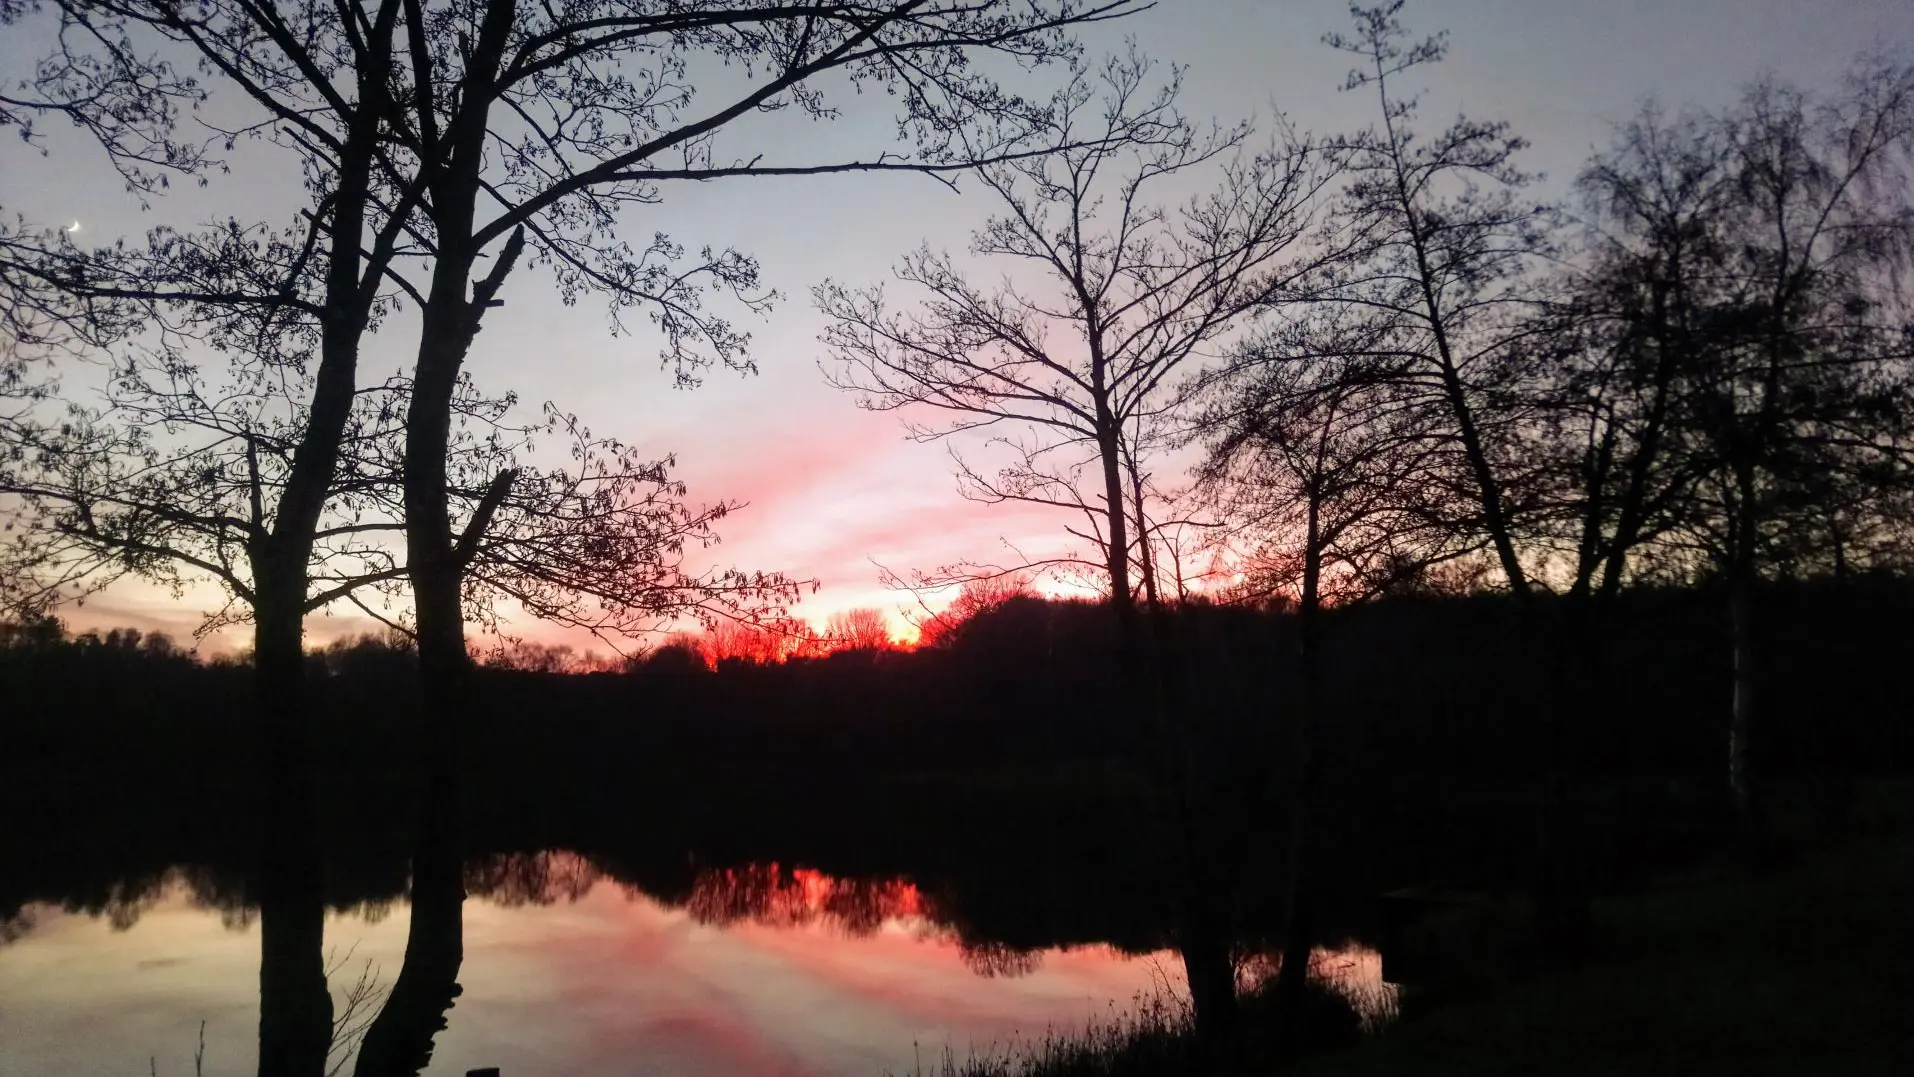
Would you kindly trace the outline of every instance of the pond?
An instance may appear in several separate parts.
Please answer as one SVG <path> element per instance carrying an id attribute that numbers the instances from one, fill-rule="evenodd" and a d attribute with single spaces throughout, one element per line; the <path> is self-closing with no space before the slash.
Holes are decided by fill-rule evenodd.
<path id="1" fill-rule="evenodd" d="M 1128 951 L 1101 942 L 1025 949 L 964 933 L 932 896 L 904 877 L 844 877 L 769 863 L 694 870 L 687 885 L 658 897 L 570 852 L 491 856 L 468 865 L 461 989 L 426 1073 L 460 1075 L 480 1066 L 499 1066 L 504 1077 L 641 1074 L 657 1077 L 825 1077 L 914 1073 L 952 1054 L 959 1059 L 1121 1018 L 1141 1005 L 1180 1005 L 1183 966 L 1174 951 Z M 67 901 L 26 903 L 0 929 L 0 1074 L 240 1075 L 256 1068 L 258 954 L 257 916 L 240 883 L 205 869 L 175 869 Z M 401 964 L 409 913 L 397 896 L 347 904 L 327 917 L 326 944 L 342 1062 Z M 1318 952 L 1316 966 L 1359 997 L 1387 994 L 1373 950 Z"/>
<path id="2" fill-rule="evenodd" d="M 462 989 L 426 1073 L 459 1075 L 479 1066 L 499 1066 L 505 1077 L 618 1074 L 699 1077 L 907 1073 L 939 1059 L 1112 1017 L 1144 996 L 1176 994 L 1182 968 L 1172 953 L 1126 954 L 1104 944 L 1025 951 L 963 942 L 906 879 L 837 879 L 814 871 L 761 865 L 702 872 L 683 902 L 664 903 L 568 854 L 541 854 L 476 864 L 465 914 Z M 258 937 L 253 914 L 186 872 L 175 872 L 89 912 L 68 912 L 50 903 L 26 905 L 11 923 L 12 942 L 0 949 L 0 1074 L 191 1074 L 204 1022 L 204 1075 L 246 1074 L 256 1066 Z M 399 967 L 408 924 L 403 902 L 371 902 L 330 915 L 326 935 L 337 1011 L 364 975 L 384 987 Z"/>

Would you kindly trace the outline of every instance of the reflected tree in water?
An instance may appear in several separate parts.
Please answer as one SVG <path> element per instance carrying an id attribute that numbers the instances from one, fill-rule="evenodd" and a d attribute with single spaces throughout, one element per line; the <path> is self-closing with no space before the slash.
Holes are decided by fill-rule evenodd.
<path id="1" fill-rule="evenodd" d="M 822 924 L 856 938 L 873 934 L 887 923 L 935 920 L 935 913 L 914 884 L 902 879 L 833 877 L 811 869 L 782 867 L 774 863 L 708 870 L 698 875 L 685 908 L 697 922 L 722 926 L 743 921 L 777 927 L 797 927 Z"/>
<path id="2" fill-rule="evenodd" d="M 468 891 L 502 907 L 529 905 L 546 906 L 560 901 L 575 902 L 586 896 L 604 877 L 603 873 L 585 857 L 565 851 L 545 852 L 484 857 L 468 863 L 465 869 L 465 886 Z"/>
<path id="3" fill-rule="evenodd" d="M 5 916 L 0 916 L 0 946 L 6 946 L 18 941 L 32 931 L 36 922 L 31 912 L 22 910 Z"/>
<path id="4" fill-rule="evenodd" d="M 960 947 L 960 957 L 966 967 L 978 975 L 988 978 L 1011 978 L 1029 975 L 1042 966 L 1042 956 L 1039 952 L 1018 948 L 1005 943 L 993 941 L 964 942 Z"/>

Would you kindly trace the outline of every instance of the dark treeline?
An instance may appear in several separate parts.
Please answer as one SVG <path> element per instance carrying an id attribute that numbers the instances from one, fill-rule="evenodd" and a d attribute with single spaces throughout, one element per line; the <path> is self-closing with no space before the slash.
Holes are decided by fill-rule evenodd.
<path id="1" fill-rule="evenodd" d="M 618 675 L 480 670 L 470 729 L 464 812 L 475 855 L 574 848 L 603 863 L 703 864 L 804 863 L 835 874 L 952 880 L 992 941 L 1028 946 L 1103 938 L 1162 941 L 1172 934 L 1167 870 L 1177 843 L 1150 801 L 1156 742 L 1148 731 L 1113 723 L 1107 615 L 1094 604 L 1015 599 L 977 617 L 943 647 L 704 669 L 670 648 Z M 1324 936 L 1364 933 L 1374 893 L 1410 883 L 1519 888 L 1529 853 L 1534 696 L 1548 689 L 1546 671 L 1516 664 L 1520 677 L 1481 675 L 1523 651 L 1522 622 L 1506 595 L 1401 596 L 1326 614 L 1322 690 L 1335 707 L 1319 727 L 1318 831 L 1327 889 Z M 9 827 L 0 905 L 101 896 L 177 865 L 218 865 L 241 876 L 256 841 L 260 741 L 246 711 L 251 669 L 238 663 L 204 665 L 129 633 L 69 639 L 47 631 L 16 634 L 0 655 L 9 704 L 5 772 Z M 1587 704 L 1564 732 L 1576 796 L 1570 811 L 1578 871 L 1598 889 L 1683 863 L 1716 844 L 1730 814 L 1719 774 L 1726 716 L 1714 702 L 1731 676 L 1715 592 L 1675 588 L 1627 591 L 1600 643 L 1606 676 L 1575 687 Z M 1914 645 L 1914 586 L 1892 577 L 1777 585 L 1765 590 L 1762 767 L 1824 823 L 1838 826 L 1842 789 L 1856 777 L 1914 766 L 1914 738 L 1886 671 Z M 1197 805 L 1206 829 L 1236 851 L 1246 938 L 1274 933 L 1279 915 L 1282 775 L 1273 770 L 1287 731 L 1266 717 L 1294 687 L 1295 664 L 1267 660 L 1296 629 L 1294 615 L 1190 605 L 1176 614 Z M 413 674 L 411 653 L 367 641 L 309 657 L 321 732 L 318 743 L 330 902 L 347 905 L 401 893 L 423 742 L 415 706 L 401 689 Z M 669 896 L 681 885 L 635 870 L 647 892 Z M 1090 913 L 1120 898 L 1127 908 L 1115 921 Z M 1076 936 L 1029 924 L 1048 920 L 1078 925 Z"/>
<path id="2" fill-rule="evenodd" d="M 954 874 L 925 884 L 885 875 L 835 876 L 798 866 L 762 862 L 727 866 L 707 864 L 685 858 L 641 855 L 630 849 L 587 856 L 565 851 L 477 854 L 464 866 L 464 884 L 471 896 L 507 908 L 577 902 L 602 885 L 618 889 L 628 899 L 648 899 L 666 907 L 687 910 L 699 923 L 724 926 L 745 922 L 792 928 L 820 924 L 852 937 L 868 936 L 890 921 L 914 921 L 931 926 L 960 944 L 965 962 L 981 975 L 1020 975 L 1041 966 L 1043 949 L 1094 943 L 1141 954 L 1170 944 L 1145 904 L 1116 893 L 1072 895 L 1080 900 L 1060 916 L 1033 901 L 991 904 L 975 900 L 974 879 Z M 72 878 L 56 903 L 64 911 L 103 918 L 120 930 L 132 928 L 150 908 L 178 896 L 192 907 L 217 912 L 229 927 L 241 930 L 255 921 L 259 907 L 258 881 L 247 862 L 211 861 L 131 874 L 97 886 Z M 404 857 L 362 854 L 327 863 L 333 885 L 324 902 L 331 911 L 377 923 L 407 899 Z M 15 909 L 0 921 L 0 946 L 17 941 L 35 930 L 37 912 Z"/>

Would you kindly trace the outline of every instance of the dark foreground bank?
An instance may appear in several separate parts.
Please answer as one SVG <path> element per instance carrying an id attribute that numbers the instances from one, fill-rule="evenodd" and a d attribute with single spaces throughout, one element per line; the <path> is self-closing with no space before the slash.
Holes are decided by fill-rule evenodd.
<path id="1" fill-rule="evenodd" d="M 1275 1036 L 1275 1012 L 1258 993 L 1245 1000 L 1245 1040 L 1224 1063 L 1206 1058 L 1190 1032 L 1187 1015 L 1171 1006 L 967 1058 L 946 1057 L 920 1068 L 917 1077 L 1159 1077 L 1200 1073 L 1293 1074 L 1299 1077 L 1575 1077 L 1618 1074 L 1881 1075 L 1914 1072 L 1914 1026 L 1907 1020 L 1906 1001 L 1914 996 L 1914 919 L 1914 783 L 1873 783 L 1858 793 L 1850 829 L 1836 840 L 1815 830 L 1811 818 L 1789 811 L 1779 825 L 1786 850 L 1771 870 L 1757 874 L 1727 860 L 1703 863 L 1596 902 L 1597 949 L 1577 962 L 1543 967 L 1522 952 L 1524 910 L 1517 904 L 1461 903 L 1418 929 L 1430 982 L 1403 986 L 1390 1020 L 1363 1028 L 1358 1010 L 1326 984 L 1315 990 L 1316 1040 L 1299 1050 Z"/>

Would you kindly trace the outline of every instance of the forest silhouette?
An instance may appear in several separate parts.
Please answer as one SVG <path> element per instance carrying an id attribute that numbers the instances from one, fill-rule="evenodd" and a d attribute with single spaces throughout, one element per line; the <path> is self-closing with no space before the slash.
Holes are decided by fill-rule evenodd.
<path id="1" fill-rule="evenodd" d="M 1157 745 L 1149 728 L 1116 720 L 1108 615 L 1097 604 L 1018 598 L 979 615 L 943 646 L 705 667 L 668 648 L 622 672 L 562 673 L 480 667 L 481 705 L 468 715 L 465 818 L 475 856 L 569 848 L 596 859 L 629 844 L 650 854 L 696 852 L 706 863 L 801 862 L 833 874 L 936 878 L 950 861 L 1006 882 L 1003 904 L 1015 908 L 1017 866 L 1072 862 L 1087 873 L 1074 892 L 1168 909 L 1161 871 L 1176 844 L 1151 805 Z M 1318 744 L 1325 875 L 1339 882 L 1339 931 L 1363 930 L 1370 897 L 1397 882 L 1438 880 L 1519 890 L 1527 876 L 1533 756 L 1529 700 L 1545 687 L 1545 670 L 1514 681 L 1476 673 L 1524 650 L 1520 619 L 1505 595 L 1405 595 L 1326 613 L 1322 692 L 1336 703 Z M 259 823 L 260 753 L 246 707 L 252 669 L 242 661 L 203 662 L 133 631 L 70 637 L 45 625 L 11 633 L 0 653 L 14 709 L 6 783 L 37 818 L 6 837 L 7 862 L 36 865 L 0 903 L 13 910 L 38 899 L 98 908 L 122 878 L 155 877 L 173 864 L 216 864 L 240 878 Z M 1573 765 L 1575 860 L 1588 887 L 1613 889 L 1706 853 L 1732 824 L 1718 781 L 1725 716 L 1712 704 L 1727 673 L 1718 592 L 1703 588 L 1628 591 L 1600 645 L 1605 666 L 1630 672 L 1577 685 L 1577 719 L 1564 732 Z M 1914 642 L 1914 588 L 1892 576 L 1772 587 L 1763 651 L 1782 656 L 1762 685 L 1775 717 L 1764 726 L 1763 765 L 1834 830 L 1853 783 L 1914 765 L 1914 745 L 1887 670 Z M 1284 788 L 1275 764 L 1288 732 L 1267 717 L 1299 677 L 1293 656 L 1294 613 L 1189 604 L 1174 616 L 1204 825 L 1242 855 L 1237 882 L 1263 911 L 1241 929 L 1273 932 Z M 383 897 L 400 892 L 417 761 L 427 742 L 416 704 L 406 704 L 415 653 L 368 638 L 311 655 L 327 849 L 385 865 Z M 159 774 L 167 791 L 122 819 L 121 796 Z M 327 891 L 335 906 L 371 900 L 365 893 Z"/>

